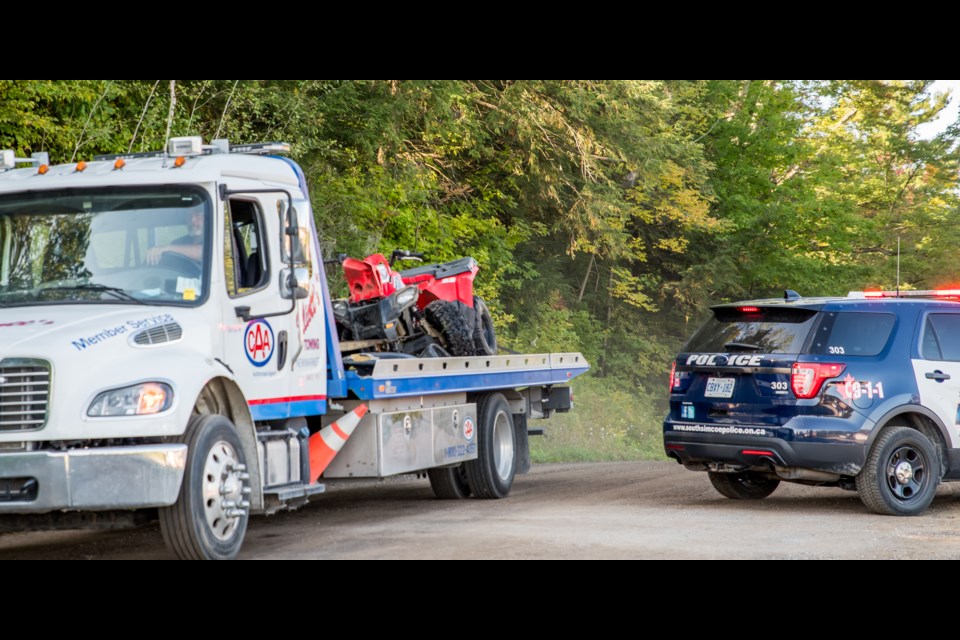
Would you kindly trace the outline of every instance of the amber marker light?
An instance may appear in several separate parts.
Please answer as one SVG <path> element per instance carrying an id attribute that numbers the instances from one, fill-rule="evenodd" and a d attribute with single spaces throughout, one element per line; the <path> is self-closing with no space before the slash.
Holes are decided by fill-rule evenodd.
<path id="1" fill-rule="evenodd" d="M 174 164 L 174 168 L 178 168 L 182 167 L 185 163 L 185 158 L 184 156 L 180 156 L 175 159 Z"/>
<path id="2" fill-rule="evenodd" d="M 117 158 L 117 159 L 114 165 L 114 170 L 119 170 L 125 167 L 126 163 L 124 159 L 122 158 Z"/>
<path id="3" fill-rule="evenodd" d="M 41 164 L 38 169 L 38 175 L 45 175 L 49 170 L 49 166 L 45 164 Z"/>
<path id="4" fill-rule="evenodd" d="M 87 167 L 87 163 L 84 161 L 79 161 L 77 165 L 75 171 L 78 172 L 83 172 Z"/>

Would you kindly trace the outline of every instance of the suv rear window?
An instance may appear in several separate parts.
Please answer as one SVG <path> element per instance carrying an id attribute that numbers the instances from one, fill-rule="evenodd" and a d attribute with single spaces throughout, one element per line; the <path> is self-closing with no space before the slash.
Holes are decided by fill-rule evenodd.
<path id="1" fill-rule="evenodd" d="M 874 356 L 880 353 L 886 345 L 896 321 L 896 315 L 889 313 L 847 312 L 824 312 L 808 353 L 815 354 L 857 356 Z"/>
<path id="2" fill-rule="evenodd" d="M 769 354 L 796 354 L 807 353 L 819 355 L 872 356 L 879 354 L 886 346 L 896 321 L 895 314 L 859 312 L 827 312 L 820 314 L 819 323 L 817 310 L 790 308 L 763 308 L 747 311 L 742 307 L 725 307 L 715 309 L 715 315 L 684 345 L 683 352 L 715 352 L 752 351 Z M 815 324 L 816 329 L 808 348 L 803 348 Z"/>
<path id="3" fill-rule="evenodd" d="M 817 310 L 787 308 L 722 307 L 714 310 L 714 316 L 695 333 L 683 348 L 683 352 L 721 352 L 740 351 L 773 354 L 799 354 L 817 315 Z"/>

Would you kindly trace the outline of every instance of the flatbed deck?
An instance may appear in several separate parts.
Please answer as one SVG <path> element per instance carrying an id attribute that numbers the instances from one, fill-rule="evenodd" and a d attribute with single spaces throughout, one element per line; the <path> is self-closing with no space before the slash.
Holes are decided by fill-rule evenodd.
<path id="1" fill-rule="evenodd" d="M 478 392 L 510 388 L 514 389 L 538 385 L 564 384 L 590 369 L 581 353 L 550 353 L 444 358 L 412 358 L 376 360 L 372 367 L 361 367 L 371 371 L 366 375 L 356 370 L 346 370 L 347 389 L 359 400 L 372 400 L 441 393 Z"/>

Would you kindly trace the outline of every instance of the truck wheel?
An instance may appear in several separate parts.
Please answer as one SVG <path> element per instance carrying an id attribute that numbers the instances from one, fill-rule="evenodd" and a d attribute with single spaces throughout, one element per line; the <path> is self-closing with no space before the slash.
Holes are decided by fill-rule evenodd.
<path id="1" fill-rule="evenodd" d="M 473 337 L 477 355 L 496 355 L 498 350 L 497 341 L 492 318 L 486 303 L 480 298 L 474 295 L 475 325 Z"/>
<path id="2" fill-rule="evenodd" d="M 428 476 L 431 487 L 437 499 L 445 500 L 464 499 L 470 497 L 471 491 L 466 478 L 466 472 L 463 464 L 456 467 L 448 467 L 429 469 Z"/>
<path id="3" fill-rule="evenodd" d="M 464 463 L 468 484 L 474 496 L 483 499 L 503 499 L 510 493 L 516 470 L 515 426 L 509 405 L 501 393 L 493 393 L 483 397 L 477 408 L 478 423 L 477 438 L 478 458 Z"/>
<path id="4" fill-rule="evenodd" d="M 864 467 L 856 477 L 856 485 L 861 500 L 867 508 L 878 514 L 911 516 L 921 514 L 933 500 L 940 478 L 940 464 L 936 449 L 924 435 L 918 431 L 907 427 L 889 427 L 879 435 L 870 452 Z"/>
<path id="5" fill-rule="evenodd" d="M 780 483 L 778 479 L 771 479 L 752 472 L 734 473 L 728 473 L 708 472 L 709 478 L 714 488 L 722 495 L 730 499 L 745 500 L 759 500 L 765 498 L 774 492 Z"/>
<path id="6" fill-rule="evenodd" d="M 427 305 L 424 311 L 427 320 L 441 335 L 446 343 L 447 350 L 454 356 L 462 357 L 475 355 L 475 349 L 472 328 L 468 326 L 463 314 L 459 310 L 457 303 L 437 300 Z"/>
<path id="7" fill-rule="evenodd" d="M 231 421 L 222 415 L 202 415 L 191 418 L 185 433 L 176 440 L 188 445 L 188 450 L 185 474 L 176 503 L 159 510 L 161 532 L 168 547 L 179 559 L 234 559 L 239 553 L 247 529 L 249 507 L 244 490 L 248 476 L 240 440 Z"/>

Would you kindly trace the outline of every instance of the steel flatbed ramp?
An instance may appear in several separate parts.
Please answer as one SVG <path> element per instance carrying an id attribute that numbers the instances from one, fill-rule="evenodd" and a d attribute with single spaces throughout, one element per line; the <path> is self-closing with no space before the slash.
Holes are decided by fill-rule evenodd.
<path id="1" fill-rule="evenodd" d="M 489 391 L 508 388 L 515 389 L 538 385 L 549 385 L 566 383 L 590 369 L 581 353 L 552 353 L 548 354 L 526 354 L 453 358 L 413 358 L 376 360 L 370 375 L 365 376 L 353 370 L 345 372 L 348 388 L 358 399 L 369 400 L 442 393 Z"/>

